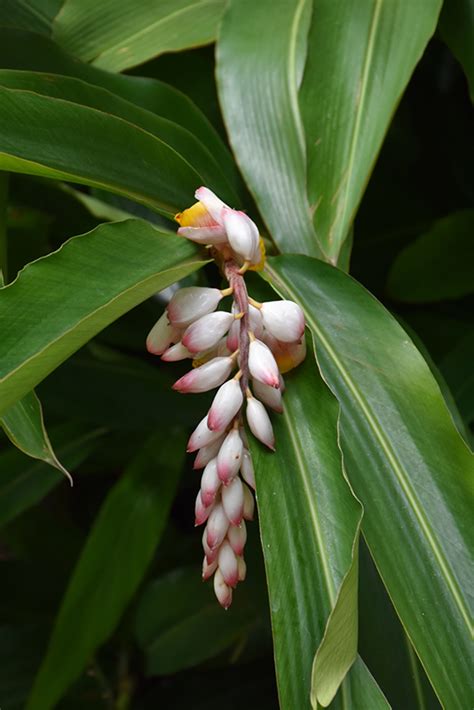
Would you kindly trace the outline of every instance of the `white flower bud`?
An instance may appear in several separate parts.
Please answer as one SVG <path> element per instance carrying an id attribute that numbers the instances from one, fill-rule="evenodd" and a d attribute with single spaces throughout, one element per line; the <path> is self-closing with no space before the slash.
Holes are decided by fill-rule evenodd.
<path id="1" fill-rule="evenodd" d="M 227 610 L 230 606 L 232 602 L 232 588 L 226 584 L 223 576 L 221 571 L 217 568 L 214 578 L 214 591 L 217 598 L 222 607 Z"/>
<path id="2" fill-rule="evenodd" d="M 205 554 L 208 565 L 212 565 L 217 559 L 219 548 L 213 550 L 208 546 L 207 541 L 207 528 L 205 528 L 203 532 L 202 539 L 202 544 Z"/>
<path id="3" fill-rule="evenodd" d="M 201 485 L 200 492 L 202 503 L 207 507 L 211 505 L 214 501 L 217 493 L 221 486 L 221 482 L 217 473 L 217 459 L 213 458 L 206 466 L 201 477 Z"/>
<path id="4" fill-rule="evenodd" d="M 217 561 L 219 569 L 220 570 L 227 585 L 234 588 L 238 582 L 238 563 L 237 558 L 229 542 L 224 541 L 220 548 Z"/>
<path id="5" fill-rule="evenodd" d="M 193 354 L 181 343 L 183 342 L 179 342 L 174 345 L 166 350 L 162 355 L 161 359 L 166 362 L 174 362 L 189 358 L 193 358 Z"/>
<path id="6" fill-rule="evenodd" d="M 246 415 L 249 426 L 254 436 L 272 450 L 274 450 L 274 436 L 271 422 L 263 404 L 258 400 L 253 397 L 248 397 L 247 402 Z"/>
<path id="7" fill-rule="evenodd" d="M 253 379 L 253 387 L 254 393 L 258 399 L 262 401 L 266 405 L 278 413 L 283 413 L 282 395 L 281 388 L 275 388 L 263 383 L 256 379 Z M 280 384 L 281 386 L 281 379 Z"/>
<path id="8" fill-rule="evenodd" d="M 171 343 L 180 339 L 179 330 L 170 324 L 166 310 L 150 331 L 146 340 L 146 348 L 151 354 L 160 355 L 168 348 Z"/>
<path id="9" fill-rule="evenodd" d="M 230 313 L 222 311 L 218 311 L 204 316 L 189 325 L 184 334 L 182 339 L 183 345 L 193 353 L 197 353 L 215 347 L 221 338 L 226 334 L 234 320 L 234 316 Z"/>
<path id="10" fill-rule="evenodd" d="M 251 455 L 248 449 L 244 448 L 242 453 L 241 470 L 241 474 L 243 479 L 251 488 L 256 489 L 255 477 L 253 463 Z"/>
<path id="11" fill-rule="evenodd" d="M 239 345 L 240 325 L 240 320 L 234 320 L 227 335 L 226 344 L 227 347 L 230 352 L 234 352 L 238 349 Z"/>
<path id="12" fill-rule="evenodd" d="M 234 360 L 230 357 L 217 357 L 187 373 L 173 384 L 173 389 L 183 393 L 201 393 L 219 386 L 227 380 L 234 366 Z"/>
<path id="13" fill-rule="evenodd" d="M 194 321 L 214 311 L 222 298 L 222 294 L 220 290 L 215 288 L 197 287 L 186 287 L 175 292 L 167 307 L 168 317 L 171 324 L 184 329 Z"/>
<path id="14" fill-rule="evenodd" d="M 230 544 L 236 555 L 241 555 L 243 552 L 247 538 L 247 534 L 245 522 L 243 519 L 239 526 L 235 526 L 231 525 L 228 530 L 227 534 L 227 538 Z"/>
<path id="15" fill-rule="evenodd" d="M 250 373 L 254 378 L 272 387 L 279 388 L 279 372 L 277 364 L 271 350 L 261 341 L 256 339 L 250 342 L 249 351 L 249 357 L 248 361 Z"/>
<path id="16" fill-rule="evenodd" d="M 242 582 L 243 581 L 245 580 L 247 571 L 247 567 L 245 561 L 243 557 L 239 557 L 237 561 L 238 561 L 238 581 Z"/>
<path id="17" fill-rule="evenodd" d="M 212 501 L 211 505 L 205 506 L 202 499 L 201 492 L 199 491 L 196 498 L 195 507 L 195 526 L 198 526 L 204 523 L 208 518 L 211 512 L 212 508 Z"/>
<path id="18" fill-rule="evenodd" d="M 244 504 L 244 489 L 240 477 L 236 476 L 229 485 L 222 487 L 222 505 L 226 515 L 231 524 L 231 525 L 238 526 L 242 520 Z"/>
<path id="19" fill-rule="evenodd" d="M 206 527 L 207 532 L 206 537 L 207 544 L 211 550 L 215 550 L 221 544 L 225 537 L 229 526 L 229 520 L 226 515 L 222 503 L 217 503 L 213 508 L 209 516 Z"/>
<path id="20" fill-rule="evenodd" d="M 249 304 L 249 316 L 250 330 L 253 332 L 257 339 L 262 339 L 264 331 L 263 326 L 263 322 L 261 314 L 259 309 L 255 307 L 251 304 Z"/>
<path id="21" fill-rule="evenodd" d="M 209 565 L 206 555 L 203 560 L 202 571 L 202 577 L 203 581 L 207 580 L 213 575 L 217 568 L 217 558 Z"/>
<path id="22" fill-rule="evenodd" d="M 191 453 L 216 441 L 221 436 L 220 432 L 210 430 L 207 425 L 207 415 L 200 422 L 192 434 L 187 445 L 187 452 Z"/>
<path id="23" fill-rule="evenodd" d="M 224 208 L 222 212 L 224 226 L 226 230 L 229 243 L 233 251 L 242 258 L 247 261 L 251 261 L 254 255 L 259 242 L 259 235 L 257 227 L 251 219 L 243 212 Z"/>
<path id="24" fill-rule="evenodd" d="M 279 301 L 272 301 L 263 303 L 260 310 L 265 328 L 278 340 L 282 342 L 295 342 L 300 340 L 304 334 L 305 324 L 304 314 L 300 306 L 293 302 L 288 300 L 281 300 Z"/>
<path id="25" fill-rule="evenodd" d="M 195 198 L 202 203 L 215 222 L 221 225 L 223 224 L 222 214 L 222 210 L 229 207 L 208 188 L 201 186 L 195 191 Z"/>
<path id="26" fill-rule="evenodd" d="M 232 429 L 226 437 L 219 451 L 217 458 L 217 473 L 219 478 L 224 484 L 228 484 L 237 474 L 239 470 L 241 462 L 241 458 L 243 447 L 243 442 L 237 429 Z"/>
<path id="27" fill-rule="evenodd" d="M 207 417 L 207 425 L 210 430 L 216 432 L 222 432 L 230 423 L 242 406 L 243 397 L 239 381 L 232 379 L 222 385 L 215 396 Z"/>
<path id="28" fill-rule="evenodd" d="M 204 467 L 208 464 L 210 460 L 216 457 L 225 438 L 225 434 L 221 434 L 218 439 L 217 439 L 210 444 L 203 447 L 199 450 L 193 465 L 193 469 L 199 469 Z"/>
<path id="29" fill-rule="evenodd" d="M 249 488 L 243 483 L 244 502 L 243 513 L 243 518 L 249 521 L 253 520 L 255 504 L 254 498 Z"/>

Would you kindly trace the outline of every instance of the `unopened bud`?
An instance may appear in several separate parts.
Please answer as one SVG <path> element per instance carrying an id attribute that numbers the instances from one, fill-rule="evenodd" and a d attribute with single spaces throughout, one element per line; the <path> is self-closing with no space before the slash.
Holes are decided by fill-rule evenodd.
<path id="1" fill-rule="evenodd" d="M 249 521 L 253 520 L 255 504 L 254 498 L 249 488 L 244 484 L 243 485 L 244 500 L 243 515 L 244 519 Z"/>
<path id="2" fill-rule="evenodd" d="M 187 452 L 191 453 L 216 441 L 221 436 L 220 432 L 210 430 L 207 425 L 207 415 L 200 422 L 192 434 L 187 445 Z"/>
<path id="3" fill-rule="evenodd" d="M 195 507 L 195 526 L 202 525 L 208 518 L 211 512 L 212 508 L 212 500 L 211 505 L 207 506 L 204 503 L 202 499 L 201 492 L 199 491 L 196 498 Z"/>
<path id="4" fill-rule="evenodd" d="M 272 450 L 274 450 L 274 443 L 275 443 L 272 424 L 263 404 L 258 400 L 253 397 L 248 397 L 247 400 L 246 416 L 250 429 L 254 435 L 259 440 Z"/>
<path id="5" fill-rule="evenodd" d="M 225 582 L 231 587 L 235 587 L 238 582 L 238 563 L 237 558 L 229 542 L 224 541 L 220 548 L 217 560 L 218 562 L 218 567 L 222 574 Z"/>
<path id="6" fill-rule="evenodd" d="M 162 355 L 161 359 L 166 362 L 174 362 L 193 357 L 193 354 L 184 346 L 182 342 L 179 342 L 174 345 L 166 350 Z"/>
<path id="7" fill-rule="evenodd" d="M 214 591 L 217 598 L 219 602 L 224 609 L 228 609 L 232 602 L 232 588 L 228 585 L 226 583 L 220 569 L 217 569 L 214 576 Z"/>
<path id="8" fill-rule="evenodd" d="M 289 300 L 282 300 L 278 301 L 272 301 L 263 303 L 260 310 L 265 328 L 278 340 L 282 342 L 295 342 L 300 340 L 304 334 L 305 324 L 304 314 L 299 305 Z"/>
<path id="9" fill-rule="evenodd" d="M 247 534 L 245 522 L 243 519 L 239 526 L 235 526 L 231 525 L 228 530 L 227 534 L 227 538 L 230 544 L 236 555 L 241 555 L 243 552 L 247 538 Z"/>
<path id="10" fill-rule="evenodd" d="M 237 475 L 229 485 L 222 488 L 222 505 L 226 515 L 231 524 L 231 525 L 238 526 L 242 520 L 244 504 L 244 488 L 241 479 Z"/>
<path id="11" fill-rule="evenodd" d="M 226 515 L 223 507 L 221 503 L 217 503 L 213 508 L 209 516 L 206 527 L 207 533 L 206 540 L 210 549 L 213 550 L 219 547 L 226 535 L 229 525 L 229 520 Z"/>
<path id="12" fill-rule="evenodd" d="M 167 307 L 168 316 L 171 324 L 180 328 L 184 328 L 203 316 L 215 311 L 222 297 L 221 291 L 215 288 L 195 287 L 186 287 L 175 292 Z"/>
<path id="13" fill-rule="evenodd" d="M 282 413 L 283 411 L 281 383 L 281 377 L 279 380 L 280 386 L 279 388 L 275 388 L 263 383 L 256 379 L 253 380 L 253 387 L 254 393 L 258 399 L 262 401 L 266 405 L 278 413 Z"/>
<path id="14" fill-rule="evenodd" d="M 245 561 L 243 557 L 239 557 L 238 560 L 238 581 L 242 582 L 246 579 L 247 567 Z"/>
<path id="15" fill-rule="evenodd" d="M 206 466 L 201 477 L 201 487 L 200 491 L 202 502 L 205 506 L 210 506 L 214 501 L 217 493 L 221 486 L 221 482 L 217 473 L 217 459 L 213 458 Z"/>
<path id="16" fill-rule="evenodd" d="M 210 460 L 216 457 L 219 451 L 223 441 L 225 437 L 225 434 L 221 434 L 218 439 L 217 439 L 210 444 L 201 448 L 198 452 L 193 465 L 193 469 L 199 469 L 204 467 L 208 464 Z"/>
<path id="17" fill-rule="evenodd" d="M 234 252 L 247 261 L 251 261 L 255 254 L 255 250 L 258 248 L 259 238 L 258 229 L 251 219 L 244 213 L 244 212 L 223 208 L 222 213 L 224 226 L 226 230 L 229 243 Z"/>
<path id="18" fill-rule="evenodd" d="M 233 428 L 226 437 L 219 451 L 217 458 L 217 473 L 220 480 L 225 484 L 229 483 L 237 474 L 240 468 L 243 443 L 238 430 Z"/>
<path id="19" fill-rule="evenodd" d="M 201 393 L 219 386 L 227 380 L 234 366 L 234 360 L 230 357 L 217 357 L 204 364 L 190 371 L 174 383 L 173 389 L 183 393 Z"/>
<path id="20" fill-rule="evenodd" d="M 248 449 L 244 448 L 242 454 L 241 469 L 241 474 L 243 479 L 249 486 L 255 490 L 256 488 L 254 469 L 251 455 Z"/>
<path id="21" fill-rule="evenodd" d="M 205 581 L 213 575 L 217 568 L 217 558 L 209 565 L 206 555 L 203 560 L 202 571 L 202 579 Z"/>
<path id="22" fill-rule="evenodd" d="M 242 405 L 243 397 L 240 385 L 238 380 L 232 379 L 222 385 L 215 396 L 208 414 L 207 423 L 209 429 L 216 432 L 221 432 L 228 426 L 239 410 Z"/>
<path id="23" fill-rule="evenodd" d="M 248 359 L 250 373 L 254 378 L 272 387 L 279 388 L 279 372 L 277 364 L 271 351 L 262 341 L 255 339 L 250 343 L 249 350 L 249 361 Z"/>
<path id="24" fill-rule="evenodd" d="M 234 316 L 230 313 L 222 311 L 218 311 L 204 316 L 191 324 L 185 331 L 182 339 L 183 345 L 193 353 L 198 353 L 209 349 L 215 347 L 221 338 L 226 334 L 234 320 Z"/>
<path id="25" fill-rule="evenodd" d="M 179 330 L 170 324 L 166 310 L 150 331 L 146 340 L 146 348 L 151 354 L 160 355 L 167 349 L 172 342 L 180 339 Z"/>

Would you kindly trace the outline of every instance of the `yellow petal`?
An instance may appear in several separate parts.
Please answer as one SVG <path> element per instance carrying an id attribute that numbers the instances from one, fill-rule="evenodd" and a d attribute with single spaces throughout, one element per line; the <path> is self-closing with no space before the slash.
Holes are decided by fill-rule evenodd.
<path id="1" fill-rule="evenodd" d="M 177 221 L 181 227 L 197 227 L 212 226 L 215 224 L 204 205 L 200 202 L 198 202 L 182 212 L 178 213 L 174 216 L 175 221 Z"/>
<path id="2" fill-rule="evenodd" d="M 255 264 L 249 266 L 248 270 L 259 271 L 263 271 L 265 264 L 265 257 L 266 253 L 264 241 L 260 235 L 259 243 L 260 257 L 259 263 Z"/>

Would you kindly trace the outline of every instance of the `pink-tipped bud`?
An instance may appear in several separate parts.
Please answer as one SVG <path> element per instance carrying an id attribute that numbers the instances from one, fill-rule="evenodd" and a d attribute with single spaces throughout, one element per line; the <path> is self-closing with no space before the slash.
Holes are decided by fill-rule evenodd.
<path id="1" fill-rule="evenodd" d="M 160 355 L 167 349 L 172 342 L 174 342 L 180 338 L 179 331 L 169 323 L 168 317 L 166 311 L 165 311 L 150 331 L 146 340 L 146 348 L 151 354 Z"/>
<path id="2" fill-rule="evenodd" d="M 204 417 L 200 422 L 192 434 L 187 445 L 187 452 L 191 453 L 216 441 L 221 436 L 220 432 L 210 430 L 207 425 L 207 417 Z"/>
<path id="3" fill-rule="evenodd" d="M 173 388 L 182 393 L 202 393 L 219 386 L 227 380 L 234 366 L 234 360 L 230 357 L 217 357 L 199 367 L 193 369 L 174 383 Z"/>
<path id="4" fill-rule="evenodd" d="M 238 349 L 239 345 L 240 324 L 240 320 L 235 320 L 232 324 L 230 328 L 229 332 L 227 336 L 226 345 L 230 352 L 234 352 Z"/>
<path id="5" fill-rule="evenodd" d="M 239 526 L 230 526 L 228 530 L 227 537 L 230 544 L 236 555 L 241 555 L 243 552 L 247 538 L 246 524 L 243 519 Z"/>
<path id="6" fill-rule="evenodd" d="M 186 287 L 175 292 L 167 307 L 168 317 L 171 324 L 178 327 L 182 328 L 186 327 L 196 320 L 214 311 L 222 298 L 222 294 L 220 290 L 215 288 L 197 287 Z"/>
<path id="7" fill-rule="evenodd" d="M 247 400 L 246 416 L 250 429 L 254 435 L 259 440 L 272 450 L 274 450 L 274 445 L 275 441 L 271 422 L 263 404 L 258 400 L 253 397 L 248 397 Z"/>
<path id="8" fill-rule="evenodd" d="M 226 583 L 220 569 L 217 569 L 214 576 L 214 591 L 217 598 L 222 607 L 227 610 L 230 606 L 232 602 L 232 588 L 228 585 Z"/>
<path id="9" fill-rule="evenodd" d="M 228 541 L 224 541 L 220 548 L 218 556 L 218 566 L 226 583 L 227 584 L 232 587 L 236 586 L 238 582 L 238 563 L 237 558 L 231 546 Z"/>
<path id="10" fill-rule="evenodd" d="M 226 437 L 219 451 L 217 458 L 217 473 L 220 480 L 226 485 L 237 475 L 241 464 L 241 459 L 243 448 L 243 442 L 237 429 L 232 429 Z"/>
<path id="11" fill-rule="evenodd" d="M 208 518 L 211 512 L 212 508 L 212 500 L 211 505 L 207 506 L 204 503 L 202 499 L 201 492 L 199 491 L 196 498 L 195 507 L 195 526 L 202 525 Z"/>
<path id="12" fill-rule="evenodd" d="M 206 540 L 210 550 L 214 550 L 220 546 L 226 535 L 229 525 L 229 520 L 226 515 L 222 503 L 217 503 L 213 508 L 209 516 L 206 528 L 207 532 Z"/>
<path id="13" fill-rule="evenodd" d="M 264 330 L 263 325 L 263 321 L 259 309 L 250 304 L 249 305 L 249 317 L 250 329 L 254 334 L 256 338 L 261 340 L 263 336 Z"/>
<path id="14" fill-rule="evenodd" d="M 254 378 L 272 387 L 279 388 L 279 372 L 277 364 L 270 348 L 261 341 L 257 339 L 251 342 L 249 348 L 249 361 L 248 359 L 250 373 Z"/>
<path id="15" fill-rule="evenodd" d="M 213 550 L 208 546 L 207 541 L 207 527 L 203 530 L 202 543 L 208 565 L 212 565 L 217 559 L 219 548 Z"/>
<path id="16" fill-rule="evenodd" d="M 254 470 L 253 464 L 250 451 L 244 447 L 242 455 L 241 469 L 241 474 L 243 479 L 249 486 L 255 490 L 256 486 Z"/>
<path id="17" fill-rule="evenodd" d="M 242 520 L 244 505 L 244 488 L 241 479 L 237 475 L 229 485 L 222 488 L 222 504 L 225 513 L 232 526 L 238 526 Z"/>
<path id="18" fill-rule="evenodd" d="M 184 346 L 189 349 L 192 353 L 196 353 L 210 349 L 215 347 L 221 338 L 226 334 L 234 320 L 233 314 L 223 311 L 220 311 L 203 316 L 189 326 L 184 333 L 182 340 Z"/>
<path id="19" fill-rule="evenodd" d="M 195 470 L 203 468 L 214 458 L 216 457 L 225 438 L 225 434 L 221 434 L 215 441 L 208 445 L 203 447 L 199 450 L 194 462 L 193 467 Z"/>
<path id="20" fill-rule="evenodd" d="M 229 207 L 207 187 L 201 186 L 195 192 L 195 198 L 203 204 L 214 221 L 220 225 L 223 225 L 222 212 L 223 208 Z"/>
<path id="21" fill-rule="evenodd" d="M 193 354 L 184 346 L 182 342 L 179 342 L 174 345 L 166 350 L 162 355 L 161 359 L 166 362 L 173 362 L 178 361 L 189 358 L 193 358 Z"/>
<path id="22" fill-rule="evenodd" d="M 278 340 L 282 342 L 295 342 L 300 340 L 304 334 L 305 324 L 304 314 L 300 306 L 293 302 L 288 300 L 281 300 L 279 301 L 272 301 L 263 303 L 260 310 L 265 328 Z"/>
<path id="23" fill-rule="evenodd" d="M 178 235 L 182 236 L 196 243 L 208 245 L 207 244 L 217 245 L 227 243 L 227 234 L 224 228 L 219 225 L 214 226 L 192 227 L 191 226 L 181 227 L 177 230 Z"/>
<path id="24" fill-rule="evenodd" d="M 218 556 L 217 557 L 217 563 L 224 579 L 225 583 L 229 585 L 229 587 L 236 587 L 239 580 L 239 568 L 236 555 L 232 548 L 225 539 L 220 547 Z"/>
<path id="25" fill-rule="evenodd" d="M 217 568 L 218 563 L 217 558 L 209 565 L 206 555 L 203 560 L 202 571 L 202 577 L 203 581 L 207 580 L 213 575 Z"/>
<path id="26" fill-rule="evenodd" d="M 223 224 L 226 230 L 229 243 L 233 251 L 242 258 L 247 261 L 251 261 L 259 244 L 259 235 L 257 227 L 251 219 L 243 212 L 227 208 L 222 209 Z"/>
<path id="27" fill-rule="evenodd" d="M 256 379 L 253 380 L 253 386 L 254 394 L 266 405 L 278 413 L 282 413 L 283 409 L 281 385 L 281 377 L 280 379 L 280 388 L 275 388 L 263 383 Z"/>
<path id="28" fill-rule="evenodd" d="M 238 581 L 242 582 L 246 579 L 247 569 L 247 567 L 245 561 L 243 557 L 239 557 L 238 560 Z"/>
<path id="29" fill-rule="evenodd" d="M 207 425 L 210 430 L 216 432 L 222 432 L 230 423 L 242 406 L 243 397 L 240 385 L 236 379 L 232 379 L 222 385 L 215 396 L 208 414 L 207 421 Z"/>
<path id="30" fill-rule="evenodd" d="M 243 518 L 249 521 L 253 520 L 254 514 L 255 503 L 254 498 L 249 488 L 243 483 L 244 502 L 243 511 Z"/>
<path id="31" fill-rule="evenodd" d="M 217 493 L 221 486 L 221 482 L 217 473 L 217 459 L 214 458 L 208 463 L 203 472 L 201 479 L 201 485 L 200 492 L 202 503 L 207 507 L 211 505 L 214 501 Z"/>

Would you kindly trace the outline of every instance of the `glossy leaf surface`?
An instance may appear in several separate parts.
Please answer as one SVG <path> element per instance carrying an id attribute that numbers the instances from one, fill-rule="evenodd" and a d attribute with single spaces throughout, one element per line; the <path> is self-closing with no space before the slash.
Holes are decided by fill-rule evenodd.
<path id="1" fill-rule="evenodd" d="M 308 38 L 308 54 L 300 96 L 301 109 L 306 135 L 308 166 L 308 197 L 316 233 L 322 249 L 333 263 L 337 263 L 340 251 L 348 233 L 390 120 L 401 95 L 435 28 L 441 4 L 441 0 L 415 0 L 411 2 L 385 2 L 378 0 L 318 0 L 314 5 L 311 29 Z"/>
<path id="2" fill-rule="evenodd" d="M 184 449 L 182 437 L 168 434 L 165 447 L 163 434 L 151 437 L 126 470 L 121 478 L 108 495 L 93 526 L 72 576 L 58 615 L 47 653 L 37 676 L 27 706 L 28 710 L 41 710 L 54 707 L 71 682 L 80 674 L 96 648 L 102 644 L 115 627 L 146 570 L 167 520 L 180 472 L 182 459 L 176 456 L 175 447 L 179 451 Z"/>
<path id="3" fill-rule="evenodd" d="M 158 1 L 147 0 L 137 3 L 132 0 L 104 0 L 100 3 L 90 0 L 66 0 L 54 23 L 53 32 L 55 39 L 72 54 L 86 61 L 92 61 L 95 65 L 110 71 L 122 71 L 144 62 L 165 52 L 176 51 L 210 43 L 215 39 L 218 25 L 225 5 L 224 0 L 162 0 Z"/>
<path id="4" fill-rule="evenodd" d="M 469 524 L 473 487 L 474 459 L 453 424 L 439 389 L 426 364 L 401 327 L 375 299 L 353 280 L 338 270 L 317 261 L 295 256 L 273 258 L 268 268 L 269 277 L 279 292 L 301 303 L 305 310 L 308 324 L 314 335 L 318 360 L 323 376 L 339 401 L 341 408 L 341 442 L 348 476 L 356 494 L 364 506 L 363 532 L 381 576 L 405 628 L 442 703 L 447 707 L 470 705 L 470 597 L 473 588 L 469 555 L 473 532 Z M 437 643 L 432 643 L 435 628 Z"/>
<path id="5" fill-rule="evenodd" d="M 435 223 L 431 228 L 403 250 L 395 259 L 388 278 L 387 288 L 391 296 L 398 300 L 410 302 L 431 302 L 462 297 L 474 291 L 474 210 L 465 210 L 453 214 Z"/>
<path id="6" fill-rule="evenodd" d="M 1 412 L 23 396 L 56 367 L 104 327 L 124 313 L 153 294 L 198 269 L 203 263 L 195 258 L 196 251 L 193 245 L 174 235 L 160 233 L 147 223 L 139 220 L 127 220 L 122 222 L 103 225 L 85 235 L 73 238 L 64 244 L 61 249 L 27 266 L 12 284 L 0 290 L 0 318 L 3 329 L 3 346 L 0 361 L 0 382 Z"/>
<path id="7" fill-rule="evenodd" d="M 278 3 L 278 13 L 272 0 L 233 0 L 224 15 L 217 47 L 217 77 L 220 99 L 230 140 L 238 163 L 274 240 L 281 250 L 322 256 L 314 234 L 306 191 L 305 138 L 299 110 L 297 93 L 304 66 L 306 51 L 306 39 L 311 13 L 311 3 L 307 0 L 283 0 Z"/>
<path id="8" fill-rule="evenodd" d="M 257 482 L 257 495 L 263 550 L 267 574 L 275 649 L 276 668 L 281 708 L 285 709 L 309 707 L 310 694 L 312 707 L 329 704 L 356 656 L 357 646 L 357 549 L 361 507 L 352 494 L 342 471 L 341 454 L 337 441 L 338 404 L 317 373 L 311 349 L 306 361 L 295 373 L 288 375 L 284 399 L 285 413 L 273 418 L 277 451 L 273 455 L 256 444 L 252 446 Z M 358 672 L 351 669 L 331 708 L 357 708 L 365 706 L 366 694 L 373 691 L 378 698 L 374 708 L 387 706 L 365 666 L 360 662 Z"/>

